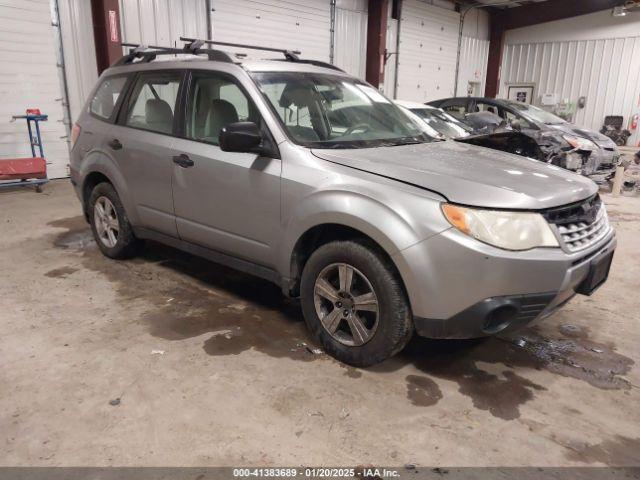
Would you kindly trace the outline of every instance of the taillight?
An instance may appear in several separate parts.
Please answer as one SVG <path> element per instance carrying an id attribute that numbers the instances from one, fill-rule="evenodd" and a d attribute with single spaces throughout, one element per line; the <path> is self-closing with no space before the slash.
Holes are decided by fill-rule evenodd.
<path id="1" fill-rule="evenodd" d="M 72 126 L 70 142 L 71 144 L 71 148 L 72 150 L 74 146 L 80 135 L 81 131 L 81 127 L 76 123 Z"/>

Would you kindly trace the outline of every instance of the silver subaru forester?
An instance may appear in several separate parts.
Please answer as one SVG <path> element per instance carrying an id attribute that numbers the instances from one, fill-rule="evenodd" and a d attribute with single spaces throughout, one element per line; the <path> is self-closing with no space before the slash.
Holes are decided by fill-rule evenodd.
<path id="1" fill-rule="evenodd" d="M 218 50 L 192 48 L 190 57 L 159 62 L 162 51 L 138 48 L 102 74 L 72 132 L 71 179 L 101 252 L 114 259 L 134 256 L 145 239 L 158 241 L 280 284 L 285 295 L 299 297 L 308 329 L 330 355 L 353 366 L 369 366 L 400 352 L 414 333 L 431 338 L 470 338 L 508 331 L 547 316 L 578 293 L 590 295 L 607 277 L 617 240 L 593 181 L 539 161 L 461 143 L 436 140 L 374 88 L 332 66 L 288 54 L 284 60 L 244 61 Z"/>

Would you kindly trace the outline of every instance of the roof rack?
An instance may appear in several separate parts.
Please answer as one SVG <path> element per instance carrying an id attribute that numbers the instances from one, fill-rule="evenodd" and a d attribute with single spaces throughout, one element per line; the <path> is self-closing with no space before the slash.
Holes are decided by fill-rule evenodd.
<path id="1" fill-rule="evenodd" d="M 298 56 L 302 53 L 297 50 L 291 50 L 274 48 L 233 43 L 209 40 L 204 40 L 185 37 L 180 37 L 180 41 L 190 42 L 185 45 L 189 45 L 200 42 L 210 45 L 218 45 L 232 47 L 249 49 L 265 51 L 278 52 L 283 54 L 287 60 L 294 61 L 298 61 L 300 60 Z"/>
<path id="2" fill-rule="evenodd" d="M 307 64 L 339 71 L 344 73 L 345 71 L 335 65 L 325 62 L 317 60 L 305 59 L 298 59 L 293 62 L 298 63 Z M 283 61 L 280 59 L 269 59 L 275 61 Z"/>
<path id="3" fill-rule="evenodd" d="M 183 46 L 183 48 L 159 46 L 147 45 L 128 43 L 120 43 L 124 47 L 132 47 L 128 53 L 115 62 L 113 66 L 118 66 L 132 64 L 136 59 L 140 59 L 138 63 L 148 63 L 154 60 L 160 55 L 167 55 L 188 54 L 197 55 L 206 54 L 210 60 L 230 63 L 234 62 L 233 58 L 225 52 L 219 50 L 202 48 L 203 41 L 199 40 L 193 40 Z"/>
<path id="4" fill-rule="evenodd" d="M 302 53 L 298 50 L 291 50 L 268 47 L 240 44 L 218 41 L 206 40 L 184 37 L 180 37 L 180 41 L 190 42 L 185 45 L 191 45 L 200 42 L 203 44 L 216 45 L 265 51 L 282 53 L 284 56 L 284 60 L 299 63 L 308 64 L 344 72 L 342 69 L 332 64 L 325 62 L 316 60 L 302 59 L 298 56 Z M 281 60 L 279 59 L 271 59 L 274 60 Z"/>
<path id="5" fill-rule="evenodd" d="M 124 47 L 131 47 L 128 53 L 115 62 L 113 66 L 118 66 L 127 65 L 135 63 L 148 63 L 153 61 L 160 55 L 173 55 L 184 54 L 201 55 L 206 54 L 210 60 L 231 63 L 237 63 L 229 53 L 215 49 L 202 48 L 204 44 L 217 45 L 282 53 L 284 56 L 284 61 L 307 64 L 335 70 L 343 72 L 343 70 L 332 64 L 325 62 L 316 60 L 302 59 L 298 56 L 302 52 L 295 50 L 289 50 L 224 42 L 206 40 L 184 37 L 179 38 L 186 43 L 182 48 L 128 43 L 120 43 Z M 246 54 L 235 54 L 238 56 L 243 56 Z M 281 59 L 269 59 L 276 61 Z"/>

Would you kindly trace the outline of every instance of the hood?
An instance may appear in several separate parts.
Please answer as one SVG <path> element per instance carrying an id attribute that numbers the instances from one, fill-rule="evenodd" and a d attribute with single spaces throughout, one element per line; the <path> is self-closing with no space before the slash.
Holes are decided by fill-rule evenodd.
<path id="1" fill-rule="evenodd" d="M 439 193 L 452 202 L 466 205 L 491 208 L 536 210 L 563 205 L 582 200 L 598 192 L 596 184 L 590 180 L 555 166 L 532 159 L 472 145 L 448 141 L 413 145 L 359 149 L 313 149 L 312 153 L 319 158 L 338 164 L 394 179 Z"/>
<path id="2" fill-rule="evenodd" d="M 569 123 L 553 125 L 546 125 L 551 129 L 565 134 L 574 135 L 586 138 L 592 141 L 602 148 L 612 149 L 615 148 L 615 143 L 608 137 L 600 133 L 579 127 Z"/>

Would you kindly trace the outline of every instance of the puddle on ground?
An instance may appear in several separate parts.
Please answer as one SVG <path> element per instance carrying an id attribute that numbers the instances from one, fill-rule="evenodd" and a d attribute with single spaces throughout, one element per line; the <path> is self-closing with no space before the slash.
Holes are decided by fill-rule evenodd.
<path id="1" fill-rule="evenodd" d="M 54 239 L 55 245 L 81 253 L 84 267 L 107 275 L 124 301 L 143 300 L 155 306 L 143 315 L 152 335 L 169 340 L 179 340 L 203 336 L 203 350 L 211 355 L 236 355 L 251 349 L 273 356 L 309 361 L 326 356 L 314 353 L 297 301 L 285 299 L 277 286 L 257 278 L 151 242 L 139 258 L 127 261 L 113 261 L 102 256 L 93 241 L 90 230 L 82 216 L 50 222 L 52 226 L 68 229 Z M 434 379 L 442 379 L 457 382 L 459 392 L 471 398 L 475 407 L 505 420 L 512 420 L 520 416 L 519 407 L 546 388 L 515 373 L 515 369 L 543 369 L 553 373 L 577 379 L 603 389 L 627 389 L 631 386 L 622 376 L 630 370 L 634 361 L 617 353 L 613 346 L 590 341 L 588 329 L 573 325 L 562 325 L 557 335 L 543 335 L 534 327 L 505 337 L 463 341 L 414 339 L 403 353 L 369 371 L 395 371 L 410 363 L 424 374 L 406 376 L 408 398 L 414 405 L 425 406 L 435 405 L 443 396 Z M 354 379 L 362 377 L 362 371 L 345 365 L 345 375 Z M 495 365 L 491 372 L 481 368 L 483 364 Z"/>
<path id="2" fill-rule="evenodd" d="M 126 261 L 117 261 L 104 258 L 95 244 L 89 227 L 82 216 L 52 222 L 48 225 L 68 230 L 55 238 L 54 243 L 58 247 L 81 252 L 84 267 L 103 274 L 113 283 L 120 297 L 127 301 L 145 300 L 155 307 L 143 315 L 152 335 L 168 340 L 181 340 L 205 335 L 203 350 L 210 355 L 236 355 L 251 349 L 279 358 L 285 357 L 297 360 L 310 361 L 324 356 L 312 352 L 316 347 L 311 343 L 297 302 L 284 297 L 278 287 L 268 282 L 207 261 L 165 246 L 149 242 L 140 257 Z"/>
<path id="3" fill-rule="evenodd" d="M 415 375 L 409 375 L 406 377 L 407 387 L 407 396 L 411 403 L 417 406 L 431 406 L 436 404 L 443 396 L 441 391 L 435 381 L 428 377 Z"/>
<path id="4" fill-rule="evenodd" d="M 80 250 L 89 247 L 96 247 L 90 227 L 83 216 L 78 216 L 56 220 L 48 223 L 47 225 L 57 228 L 64 228 L 68 231 L 57 236 L 54 241 L 54 245 L 61 248 Z"/>
<path id="5" fill-rule="evenodd" d="M 545 338 L 535 329 L 526 330 L 517 336 L 505 339 L 505 341 L 514 342 L 516 346 L 527 354 L 535 363 L 535 368 L 543 368 L 554 373 L 584 381 L 599 389 L 630 389 L 630 383 L 621 376 L 629 372 L 633 364 L 633 360 L 616 352 L 613 345 L 594 342 L 588 339 L 588 330 L 577 326 L 563 325 L 558 329 L 564 337 L 560 338 Z"/>
<path id="6" fill-rule="evenodd" d="M 67 267 L 62 267 L 50 270 L 44 274 L 46 276 L 50 278 L 65 278 L 79 270 L 72 267 L 65 266 Z"/>
<path id="7" fill-rule="evenodd" d="M 616 435 L 611 439 L 605 440 L 596 444 L 562 444 L 570 450 L 566 457 L 571 460 L 586 463 L 601 463 L 610 466 L 637 466 L 640 458 L 640 438 L 632 438 Z"/>
<path id="8" fill-rule="evenodd" d="M 476 408 L 487 411 L 496 417 L 506 420 L 519 418 L 521 405 L 533 399 L 536 392 L 547 390 L 544 386 L 534 383 L 513 371 L 525 368 L 543 370 L 580 380 L 602 389 L 629 389 L 631 384 L 621 376 L 628 373 L 633 364 L 632 360 L 615 352 L 615 347 L 590 341 L 588 329 L 572 325 L 562 325 L 556 338 L 548 338 L 539 333 L 536 328 L 525 329 L 510 336 L 471 340 L 429 340 L 415 337 L 406 350 L 396 357 L 380 365 L 372 367 L 370 371 L 394 371 L 408 364 L 412 364 L 430 377 L 456 382 L 460 393 L 470 398 Z M 415 404 L 415 381 L 411 382 L 407 379 L 408 398 Z M 496 365 L 491 372 L 481 368 L 482 364 Z"/>

